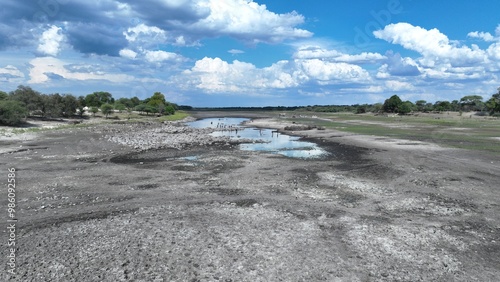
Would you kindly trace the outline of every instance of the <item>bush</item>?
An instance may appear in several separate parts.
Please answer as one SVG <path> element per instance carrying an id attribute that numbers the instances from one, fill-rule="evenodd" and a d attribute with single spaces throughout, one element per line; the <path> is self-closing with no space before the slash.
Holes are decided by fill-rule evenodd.
<path id="1" fill-rule="evenodd" d="M 106 117 L 107 118 L 109 114 L 113 112 L 114 107 L 111 105 L 106 103 L 101 106 L 101 110 L 102 112 Z"/>
<path id="2" fill-rule="evenodd" d="M 23 118 L 25 118 L 28 113 L 26 108 L 23 103 L 17 101 L 7 100 L 2 100 L 0 103 L 0 124 L 12 126 L 17 125 L 21 123 Z"/>

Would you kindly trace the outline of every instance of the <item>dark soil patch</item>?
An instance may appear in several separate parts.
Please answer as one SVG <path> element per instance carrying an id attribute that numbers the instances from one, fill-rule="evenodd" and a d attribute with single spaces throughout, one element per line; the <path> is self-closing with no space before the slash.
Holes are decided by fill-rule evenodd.
<path id="1" fill-rule="evenodd" d="M 259 203 L 254 199 L 240 199 L 242 200 L 233 201 L 231 201 L 237 205 L 235 206 L 244 207 L 250 207 L 254 205 Z"/>
<path id="2" fill-rule="evenodd" d="M 233 196 L 242 195 L 246 194 L 244 190 L 240 189 L 233 189 L 215 188 L 209 188 L 208 191 L 215 194 L 223 196 Z"/>
<path id="3" fill-rule="evenodd" d="M 160 187 L 160 185 L 156 183 L 152 184 L 145 184 L 136 186 L 137 191 L 138 190 L 142 190 L 155 189 Z"/>

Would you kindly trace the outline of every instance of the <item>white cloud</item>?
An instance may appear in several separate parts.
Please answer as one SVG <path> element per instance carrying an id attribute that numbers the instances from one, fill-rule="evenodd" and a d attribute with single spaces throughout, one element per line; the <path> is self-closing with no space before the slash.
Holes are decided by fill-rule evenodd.
<path id="1" fill-rule="evenodd" d="M 487 42 L 500 41 L 500 24 L 499 24 L 496 29 L 495 32 L 495 36 L 488 32 L 478 32 L 480 31 L 471 32 L 467 35 L 468 37 L 482 39 L 482 40 Z"/>
<path id="2" fill-rule="evenodd" d="M 145 38 L 145 40 L 149 41 L 153 40 L 154 41 L 164 41 L 166 40 L 166 36 L 165 31 L 155 26 L 148 26 L 144 24 L 141 23 L 134 27 L 130 28 L 128 28 L 126 32 L 122 33 L 129 42 L 134 42 L 140 39 Z"/>
<path id="3" fill-rule="evenodd" d="M 210 93 L 219 92 L 249 93 L 271 89 L 275 90 L 296 87 L 309 83 L 322 85 L 349 84 L 354 84 L 367 83 L 371 81 L 369 73 L 359 66 L 345 63 L 326 62 L 318 59 L 304 60 L 295 60 L 291 61 L 285 60 L 277 62 L 268 67 L 262 68 L 258 68 L 252 64 L 236 60 L 231 63 L 224 61 L 219 58 L 209 58 L 205 57 L 195 63 L 194 67 L 189 70 L 184 71 L 176 80 L 179 84 L 189 84 Z"/>
<path id="4" fill-rule="evenodd" d="M 476 32 L 471 32 L 466 36 L 473 38 L 478 38 L 483 40 L 487 42 L 495 41 L 495 37 L 493 36 L 488 32 L 482 32 L 474 31 Z"/>
<path id="5" fill-rule="evenodd" d="M 131 59 L 135 59 L 137 55 L 138 54 L 134 51 L 129 49 L 123 49 L 119 51 L 119 55 L 122 57 L 128 58 Z"/>
<path id="6" fill-rule="evenodd" d="M 51 76 L 55 76 L 66 79 L 83 81 L 88 80 L 104 80 L 116 83 L 131 82 L 133 77 L 123 74 L 110 74 L 99 71 L 94 72 L 90 71 L 83 72 L 71 71 L 66 67 L 67 64 L 60 60 L 52 57 L 41 57 L 31 60 L 30 63 L 31 67 L 29 73 L 30 79 L 27 83 L 41 83 L 48 82 Z M 78 69 L 78 67 L 73 67 L 74 69 Z"/>
<path id="7" fill-rule="evenodd" d="M 0 69 L 0 82 L 13 83 L 18 83 L 24 80 L 25 75 L 19 69 L 14 66 L 10 65 L 5 66 L 7 67 L 1 68 Z"/>
<path id="8" fill-rule="evenodd" d="M 209 15 L 193 24 L 188 26 L 189 30 L 207 31 L 215 36 L 224 35 L 232 36 L 242 40 L 254 43 L 263 42 L 277 43 L 286 39 L 301 38 L 306 38 L 312 36 L 312 32 L 294 27 L 303 23 L 305 18 L 294 11 L 290 13 L 282 14 L 277 14 L 268 10 L 266 5 L 260 5 L 255 2 L 247 0 L 210 0 L 208 1 L 199 2 L 200 7 L 206 8 L 210 11 Z"/>
<path id="9" fill-rule="evenodd" d="M 305 60 L 297 62 L 306 75 L 312 80 L 316 81 L 320 84 L 353 83 L 365 83 L 371 80 L 368 72 L 359 66 L 341 62 L 342 63 L 327 62 L 317 59 L 312 59 L 310 60 Z"/>
<path id="10" fill-rule="evenodd" d="M 236 60 L 231 63 L 224 61 L 219 58 L 209 58 L 205 57 L 195 63 L 194 67 L 189 70 L 184 71 L 182 75 L 178 78 L 179 83 L 187 83 L 206 92 L 211 93 L 221 92 L 230 93 L 246 93 L 252 95 L 262 94 L 260 91 L 268 89 L 280 89 L 298 86 L 301 78 L 289 70 L 290 66 L 288 61 L 280 61 L 266 68 L 258 68 L 252 64 Z"/>
<path id="11" fill-rule="evenodd" d="M 294 55 L 294 58 L 299 59 L 324 59 L 335 58 L 340 56 L 343 55 L 343 54 L 335 50 L 327 50 L 319 46 L 300 46 Z"/>
<path id="12" fill-rule="evenodd" d="M 498 68 L 496 69 L 500 69 L 500 43 L 494 43 L 488 47 L 487 52 L 490 59 L 493 60 L 497 61 L 497 64 Z"/>
<path id="13" fill-rule="evenodd" d="M 391 80 L 385 82 L 385 85 L 388 90 L 394 91 L 411 90 L 415 89 L 415 87 L 411 84 L 407 82 L 404 82 Z"/>
<path id="14" fill-rule="evenodd" d="M 57 56 L 61 49 L 60 45 L 64 38 L 64 36 L 61 32 L 62 29 L 54 25 L 52 25 L 49 29 L 43 32 L 39 40 L 39 44 L 37 50 L 39 52 L 44 55 Z"/>
<path id="15" fill-rule="evenodd" d="M 171 61 L 180 62 L 184 60 L 182 56 L 175 53 L 163 51 L 161 50 L 155 51 L 151 51 L 147 50 L 149 51 L 145 51 L 145 58 L 148 62 L 155 63 L 166 61 Z"/>
<path id="16" fill-rule="evenodd" d="M 228 50 L 228 54 L 229 53 L 233 55 L 241 54 L 245 53 L 244 51 L 235 49 L 230 49 L 232 50 Z"/>
<path id="17" fill-rule="evenodd" d="M 334 62 L 341 62 L 358 64 L 369 63 L 375 63 L 387 59 L 386 57 L 378 53 L 366 52 L 359 54 L 352 55 L 343 53 L 339 51 L 335 50 L 329 50 L 318 46 L 310 45 L 305 46 L 300 46 L 293 56 L 294 58 L 299 59 L 319 59 L 326 60 Z"/>
<path id="18" fill-rule="evenodd" d="M 399 44 L 407 49 L 416 51 L 424 56 L 420 61 L 421 64 L 429 67 L 433 67 L 437 64 L 447 63 L 453 66 L 465 66 L 473 64 L 480 64 L 485 63 L 486 59 L 485 52 L 474 45 L 470 48 L 466 46 L 460 46 L 456 43 L 449 40 L 447 36 L 443 34 L 437 29 L 426 30 L 426 29 L 406 23 L 389 24 L 382 30 L 372 32 L 377 38 L 385 40 L 394 44 Z"/>
<path id="19" fill-rule="evenodd" d="M 249 83 L 250 80 L 256 78 L 251 75 L 255 72 L 256 68 L 253 64 L 241 62 L 236 60 L 231 64 L 224 61 L 219 58 L 208 58 L 206 57 L 197 61 L 192 69 L 184 72 L 184 74 L 193 75 L 196 81 L 195 86 L 208 92 L 228 92 L 241 91 L 245 88 L 252 87 Z"/>

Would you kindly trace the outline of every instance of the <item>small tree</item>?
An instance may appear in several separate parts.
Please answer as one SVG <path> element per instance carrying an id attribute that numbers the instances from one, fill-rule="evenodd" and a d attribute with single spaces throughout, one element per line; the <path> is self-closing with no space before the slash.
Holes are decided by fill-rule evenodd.
<path id="1" fill-rule="evenodd" d="M 3 100 L 9 99 L 7 98 L 9 97 L 8 94 L 6 92 L 0 91 L 0 101 Z"/>
<path id="2" fill-rule="evenodd" d="M 115 102 L 114 108 L 120 112 L 120 113 L 128 108 L 127 107 L 127 106 L 121 103 L 117 102 Z"/>
<path id="3" fill-rule="evenodd" d="M 413 109 L 414 108 L 414 104 L 412 102 L 408 101 L 404 102 L 402 102 L 398 108 L 397 111 L 399 114 L 406 114 L 410 113 Z"/>
<path id="4" fill-rule="evenodd" d="M 91 106 L 90 111 L 93 115 L 95 118 L 95 114 L 100 110 L 96 107 L 92 107 Z"/>
<path id="5" fill-rule="evenodd" d="M 460 103 L 463 109 L 469 111 L 479 111 L 483 110 L 484 103 L 482 101 L 483 97 L 478 95 L 469 95 L 461 98 Z"/>
<path id="6" fill-rule="evenodd" d="M 498 93 L 492 95 L 492 96 L 486 103 L 486 107 L 487 109 L 490 113 L 492 115 L 498 112 L 500 112 L 500 86 L 498 89 Z"/>
<path id="7" fill-rule="evenodd" d="M 383 107 L 384 112 L 393 113 L 394 113 L 398 112 L 398 108 L 400 107 L 403 102 L 402 101 L 397 95 L 394 95 L 392 96 L 384 102 Z"/>
<path id="8" fill-rule="evenodd" d="M 23 103 L 17 101 L 7 100 L 0 100 L 0 124 L 8 125 L 12 126 L 17 125 L 21 123 L 23 118 L 25 118 L 28 113 L 26 108 Z"/>
<path id="9" fill-rule="evenodd" d="M 169 105 L 166 106 L 164 112 L 165 110 L 165 114 L 170 115 L 171 115 L 175 114 L 175 110 L 174 106 L 169 104 Z"/>
<path id="10" fill-rule="evenodd" d="M 423 112 L 425 108 L 427 102 L 424 100 L 419 100 L 415 102 L 415 104 L 417 108 L 418 111 Z"/>
<path id="11" fill-rule="evenodd" d="M 102 112 L 105 116 L 107 118 L 109 114 L 113 112 L 113 108 L 114 109 L 112 105 L 106 103 L 101 106 L 101 110 Z"/>

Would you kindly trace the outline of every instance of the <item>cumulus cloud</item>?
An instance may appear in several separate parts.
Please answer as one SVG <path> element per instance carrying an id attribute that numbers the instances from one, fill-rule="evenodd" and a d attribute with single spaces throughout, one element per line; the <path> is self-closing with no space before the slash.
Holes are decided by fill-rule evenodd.
<path id="1" fill-rule="evenodd" d="M 66 64 L 61 60 L 51 57 L 41 57 L 31 60 L 30 63 L 31 67 L 29 73 L 30 79 L 27 83 L 44 83 L 50 81 L 50 78 L 57 77 L 58 79 L 62 78 L 66 79 L 83 81 L 88 80 L 102 80 L 117 83 L 129 82 L 133 80 L 133 77 L 123 74 L 111 74 L 100 71 L 96 72 L 82 71 L 73 71 L 67 68 Z"/>
<path id="2" fill-rule="evenodd" d="M 385 85 L 388 90 L 394 91 L 411 90 L 415 89 L 415 87 L 411 84 L 407 82 L 398 81 L 392 80 L 390 80 L 385 82 Z"/>
<path id="3" fill-rule="evenodd" d="M 0 80 L 1 82 L 10 83 L 14 83 L 19 82 L 23 80 L 25 76 L 19 69 L 14 66 L 10 65 L 8 65 L 0 69 Z"/>
<path id="4" fill-rule="evenodd" d="M 447 36 L 443 34 L 437 29 L 427 30 L 418 26 L 414 26 L 408 23 L 388 24 L 384 29 L 372 32 L 376 38 L 382 39 L 394 44 L 398 44 L 407 49 L 419 52 L 423 57 L 420 61 L 421 64 L 431 67 L 437 64 L 446 63 L 452 66 L 467 66 L 467 65 L 484 63 L 486 59 L 485 52 L 476 46 L 470 48 L 466 46 L 461 46 L 457 43 L 450 41 Z"/>
<path id="5" fill-rule="evenodd" d="M 61 49 L 60 45 L 64 38 L 61 28 L 54 25 L 53 24 L 50 28 L 43 32 L 39 40 L 39 44 L 37 50 L 37 51 L 43 55 L 57 56 Z"/>
<path id="6" fill-rule="evenodd" d="M 192 68 L 183 72 L 181 76 L 177 77 L 177 82 L 181 84 L 189 84 L 210 93 L 219 92 L 244 93 L 251 93 L 257 91 L 263 91 L 271 89 L 283 89 L 303 86 L 307 84 L 325 85 L 335 85 L 358 84 L 368 83 L 371 79 L 369 73 L 359 66 L 346 63 L 325 62 L 318 59 L 304 60 L 297 59 L 292 61 L 284 60 L 275 63 L 268 67 L 262 68 L 258 68 L 252 64 L 236 60 L 231 63 L 226 62 L 219 58 L 205 58 L 198 60 Z"/>
<path id="7" fill-rule="evenodd" d="M 128 58 L 131 59 L 135 59 L 137 55 L 138 54 L 134 51 L 129 49 L 123 49 L 119 51 L 119 55 L 122 57 Z"/>
<path id="8" fill-rule="evenodd" d="M 151 51 L 147 50 L 149 51 L 145 51 L 145 58 L 148 62 L 155 63 L 159 62 L 168 61 L 180 62 L 184 60 L 182 56 L 175 53 L 163 51 L 161 50 L 155 51 Z"/>
<path id="9" fill-rule="evenodd" d="M 300 46 L 296 52 L 294 53 L 293 57 L 297 59 L 318 59 L 327 60 L 335 62 L 341 62 L 357 64 L 372 63 L 379 62 L 386 59 L 386 57 L 378 53 L 366 52 L 359 54 L 352 55 L 350 54 L 346 54 L 336 50 L 330 50 L 323 48 L 319 46 L 309 45 L 304 46 Z"/>
<path id="10" fill-rule="evenodd" d="M 26 41 L 33 40 L 33 34 L 28 34 L 42 23 L 58 26 L 64 24 L 67 41 L 74 49 L 84 54 L 92 54 L 118 56 L 121 49 L 130 48 L 129 44 L 148 44 L 160 42 L 177 46 L 197 46 L 202 39 L 228 36 L 249 43 L 275 43 L 290 39 L 303 38 L 313 36 L 310 31 L 298 28 L 306 19 L 295 11 L 280 14 L 272 12 L 264 5 L 248 0 L 146 0 L 142 1 L 122 0 L 110 0 L 94 1 L 75 0 L 71 1 L 59 1 L 46 12 L 39 7 L 50 5 L 42 1 L 36 5 L 19 1 L 8 1 L 4 8 L 3 19 L 0 25 L 0 48 L 11 46 L 26 46 Z M 39 53 L 54 56 L 58 53 L 61 32 L 52 28 L 40 42 Z M 20 28 L 12 28 L 12 26 L 22 26 L 24 32 L 19 32 Z"/>
<path id="11" fill-rule="evenodd" d="M 184 71 L 178 78 L 179 83 L 183 84 L 187 83 L 208 93 L 245 93 L 253 95 L 260 95 L 262 90 L 271 89 L 281 89 L 298 86 L 300 81 L 303 77 L 290 71 L 290 62 L 286 61 L 280 61 L 266 68 L 258 68 L 252 64 L 236 60 L 231 63 L 224 61 L 219 58 L 211 58 L 205 57 L 195 63 L 194 67 L 189 70 Z"/>
<path id="12" fill-rule="evenodd" d="M 284 14 L 277 14 L 268 10 L 266 5 L 260 5 L 256 2 L 245 0 L 211 0 L 207 1 L 200 1 L 199 6 L 206 8 L 210 15 L 188 26 L 191 31 L 204 31 L 208 34 L 215 36 L 225 35 L 234 37 L 247 42 L 256 43 L 262 42 L 275 43 L 288 39 L 305 38 L 312 36 L 312 33 L 303 29 L 296 28 L 296 26 L 302 24 L 305 20 L 303 16 L 294 11 Z"/>
<path id="13" fill-rule="evenodd" d="M 482 32 L 474 31 L 476 32 L 471 32 L 466 36 L 473 38 L 478 38 L 483 40 L 487 42 L 494 41 L 495 41 L 495 37 L 488 32 Z"/>
<path id="14" fill-rule="evenodd" d="M 499 24 L 496 29 L 495 32 L 495 36 L 488 32 L 481 32 L 477 31 L 468 33 L 468 35 L 467 36 L 471 38 L 477 38 L 487 42 L 500 41 L 500 24 Z"/>
<path id="15" fill-rule="evenodd" d="M 147 37 L 143 40 L 151 41 L 149 40 L 156 41 L 164 41 L 166 40 L 166 36 L 165 31 L 155 26 L 148 26 L 142 23 L 134 27 L 128 28 L 126 32 L 123 32 L 123 34 L 128 41 L 131 42 L 137 41 L 139 37 Z"/>
<path id="16" fill-rule="evenodd" d="M 370 81 L 370 76 L 368 72 L 362 68 L 360 66 L 346 63 L 339 63 L 327 62 L 317 59 L 313 59 L 309 60 L 305 60 L 298 62 L 301 68 L 310 79 L 316 81 L 320 84 L 325 85 L 325 84 L 346 83 L 364 83 Z"/>

